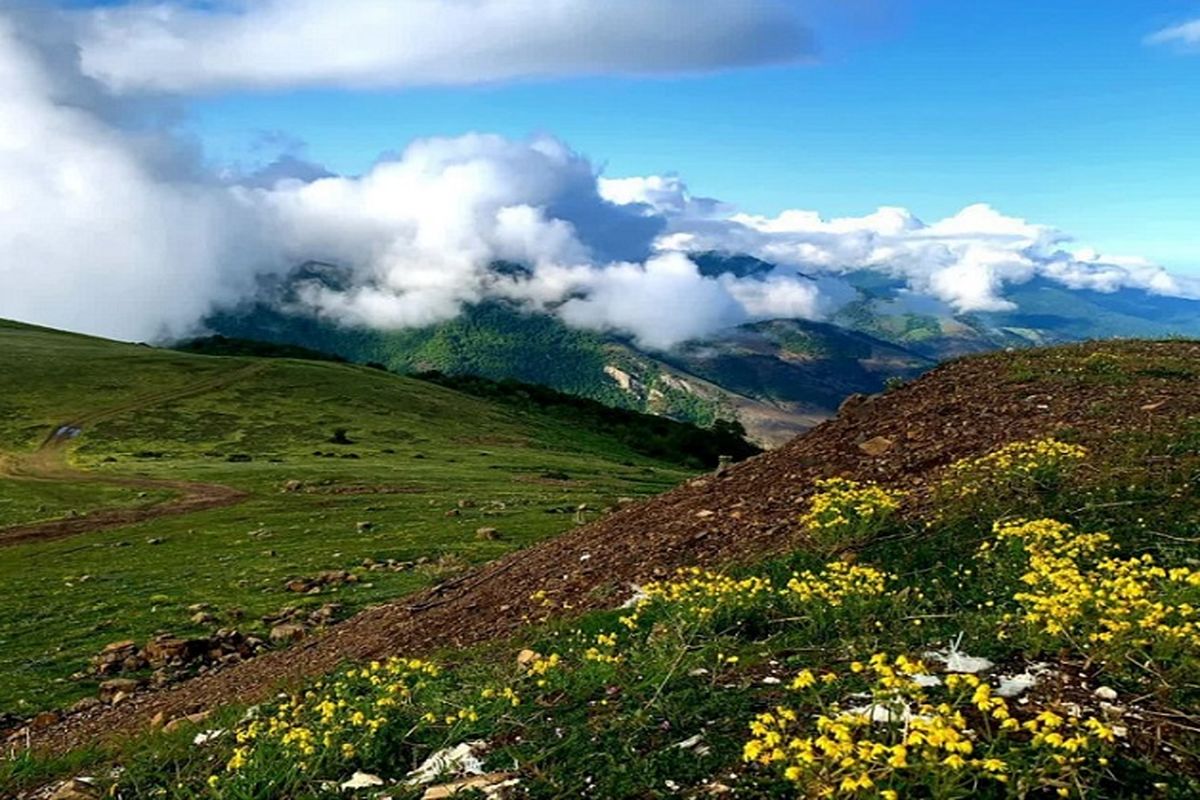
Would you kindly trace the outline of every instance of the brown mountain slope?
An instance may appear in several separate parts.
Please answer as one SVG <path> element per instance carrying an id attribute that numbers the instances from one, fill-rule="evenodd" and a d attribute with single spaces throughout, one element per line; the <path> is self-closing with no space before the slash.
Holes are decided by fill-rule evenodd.
<path id="1" fill-rule="evenodd" d="M 1186 418 L 1200 416 L 1196 372 L 1200 372 L 1200 344 L 1189 342 L 1086 344 L 1051 350 L 974 357 L 939 367 L 919 380 L 882 397 L 848 403 L 839 417 L 780 448 L 718 475 L 697 479 L 653 500 L 621 510 L 550 542 L 515 554 L 411 598 L 369 610 L 311 640 L 161 692 L 136 696 L 117 707 L 74 717 L 32 735 L 33 745 L 60 751 L 115 733 L 138 732 L 159 711 L 168 718 L 217 704 L 262 698 L 283 680 L 325 673 L 344 660 L 414 653 L 480 642 L 509 634 L 528 622 L 556 612 L 530 597 L 541 590 L 558 605 L 569 604 L 573 610 L 617 605 L 631 592 L 631 585 L 691 564 L 708 565 L 744 561 L 803 545 L 795 520 L 816 478 L 841 474 L 911 489 L 917 498 L 940 467 L 960 457 L 983 454 L 1004 443 L 1072 430 L 1102 461 L 1117 432 L 1135 429 L 1170 430 Z M 893 444 L 878 456 L 869 455 L 860 444 L 882 436 Z"/>

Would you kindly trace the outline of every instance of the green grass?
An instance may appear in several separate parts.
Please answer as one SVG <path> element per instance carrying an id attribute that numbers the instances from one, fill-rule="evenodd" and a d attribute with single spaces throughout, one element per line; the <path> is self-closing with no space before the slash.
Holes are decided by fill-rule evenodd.
<path id="1" fill-rule="evenodd" d="M 87 753 L 92 768 L 116 763 L 125 768 L 116 784 L 120 796 L 252 800 L 276 797 L 325 798 L 344 796 L 335 786 L 359 768 L 394 782 L 436 750 L 468 741 L 488 741 L 485 769 L 518 773 L 521 798 L 706 796 L 717 782 L 753 799 L 805 796 L 776 769 L 743 761 L 751 720 L 782 705 L 796 710 L 804 728 L 834 703 L 860 703 L 874 682 L 851 665 L 880 652 L 916 656 L 956 641 L 971 655 L 989 657 L 1008 675 L 1035 661 L 1049 661 L 1070 678 L 1064 688 L 1051 681 L 1009 706 L 1022 722 L 1082 702 L 1084 716 L 1104 714 L 1089 697 L 1095 686 L 1116 687 L 1120 701 L 1144 715 L 1126 720 L 1133 734 L 1116 747 L 1092 740 L 1066 783 L 1058 783 L 1054 754 L 1020 733 L 1004 737 L 971 715 L 976 749 L 1004 760 L 1011 782 L 971 781 L 943 767 L 876 775 L 876 792 L 838 792 L 834 798 L 875 797 L 882 788 L 900 789 L 900 797 L 989 798 L 1057 796 L 1053 787 L 1066 785 L 1069 797 L 1190 798 L 1200 791 L 1200 741 L 1188 727 L 1150 729 L 1152 715 L 1195 709 L 1200 662 L 1187 657 L 1145 671 L 1138 660 L 1092 661 L 1063 641 L 997 636 L 1007 614 L 1021 610 L 1012 595 L 1025 588 L 1009 566 L 977 559 L 978 544 L 992 540 L 991 523 L 996 516 L 1055 517 L 1088 531 L 1109 530 L 1125 556 L 1149 554 L 1165 565 L 1195 563 L 1200 547 L 1184 538 L 1200 512 L 1200 497 L 1178 489 L 1200 467 L 1200 447 L 1191 428 L 1177 435 L 1132 435 L 1093 455 L 1056 490 L 995 491 L 987 514 L 979 503 L 966 503 L 959 514 L 888 519 L 857 553 L 857 566 L 879 565 L 892 574 L 887 592 L 827 606 L 768 592 L 755 595 L 742 589 L 724 593 L 712 615 L 697 615 L 686 601 L 655 602 L 640 611 L 633 627 L 621 622 L 628 610 L 598 612 L 524 631 L 517 639 L 432 656 L 445 669 L 415 692 L 413 702 L 388 709 L 383 731 L 375 740 L 347 721 L 354 710 L 379 713 L 373 703 L 388 692 L 344 670 L 309 686 L 308 709 L 334 693 L 350 702 L 331 726 L 334 742 L 357 741 L 353 756 L 319 744 L 306 772 L 296 769 L 301 756 L 255 738 L 247 765 L 232 773 L 226 767 L 236 745 L 230 736 L 204 748 L 190 744 L 194 729 L 126 741 L 116 751 Z M 822 559 L 803 551 L 732 573 L 769 579 L 778 591 L 797 571 L 822 569 Z M 26 758 L 6 767 L 12 785 L 28 785 L 81 768 Z M 537 676 L 518 667 L 516 653 L 523 647 L 561 656 L 561 664 Z M 788 688 L 793 676 L 805 670 L 838 675 L 837 682 L 800 692 Z M 607 633 L 616 633 L 617 664 L 590 661 L 585 654 Z M 246 730 L 246 708 L 229 708 L 203 726 Z M 354 795 L 417 800 L 424 789 L 392 785 Z M 512 687 L 521 700 L 516 706 L 495 694 Z M 276 709 L 269 703 L 256 713 L 268 719 Z M 477 717 L 458 718 L 459 709 L 471 709 Z"/>
<path id="2" fill-rule="evenodd" d="M 189 355 L 8 325 L 0 327 L 0 371 L 14 390 L 0 397 L 0 449 L 19 455 L 33 451 L 53 425 L 259 365 L 259 370 L 212 391 L 131 409 L 86 425 L 69 456 L 74 466 L 102 476 L 202 481 L 232 486 L 250 493 L 240 505 L 53 541 L 4 548 L 0 558 L 0 712 L 24 715 L 95 693 L 95 679 L 71 680 L 108 641 L 147 638 L 161 629 L 183 634 L 205 632 L 189 623 L 188 605 L 209 602 L 222 617 L 235 608 L 245 614 L 241 629 L 261 628 L 258 617 L 291 604 L 342 603 L 346 612 L 413 592 L 451 571 L 534 543 L 574 525 L 574 515 L 560 510 L 588 504 L 591 517 L 621 497 L 661 492 L 693 473 L 679 465 L 639 456 L 612 436 L 551 416 L 501 406 L 423 382 L 360 367 L 283 359 L 266 361 Z M 89 482 L 0 481 L 0 525 L 12 525 L 94 508 L 151 503 L 164 496 Z M 367 559 L 443 562 L 443 567 L 365 573 L 361 583 L 308 598 L 284 591 L 285 580 L 326 570 L 355 568 Z M 500 529 L 499 541 L 476 541 L 475 530 L 484 526 Z M 345 428 L 352 445 L 330 443 L 337 428 Z M 305 483 L 304 492 L 282 492 L 288 480 Z"/>
<path id="3" fill-rule="evenodd" d="M 148 491 L 102 484 L 66 483 L 55 481 L 4 479 L 0 481 L 0 529 L 10 525 L 63 518 L 92 508 L 133 507 L 150 506 L 172 497 L 174 493 L 166 491 Z"/>

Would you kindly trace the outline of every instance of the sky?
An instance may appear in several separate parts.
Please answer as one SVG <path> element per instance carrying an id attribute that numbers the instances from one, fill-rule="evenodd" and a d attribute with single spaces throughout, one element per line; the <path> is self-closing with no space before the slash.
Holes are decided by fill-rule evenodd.
<path id="1" fill-rule="evenodd" d="M 1053 224 L 1101 251 L 1142 255 L 1176 270 L 1200 272 L 1200 57 L 1168 44 L 1148 44 L 1146 36 L 1200 15 L 1196 0 L 923 1 L 876 3 L 858 1 L 839 14 L 810 3 L 819 51 L 804 62 L 677 77 L 600 77 L 528 80 L 462 87 L 363 91 L 224 92 L 193 101 L 191 126 L 217 156 L 250 163 L 263 156 L 263 134 L 283 130 L 305 144 L 308 156 L 338 172 L 362 172 L 380 155 L 415 137 L 485 131 L 517 136 L 550 131 L 599 163 L 610 176 L 680 173 L 699 195 L 734 199 L 748 211 L 769 215 L 798 205 L 834 216 L 865 214 L 882 205 L 904 205 L 922 218 L 939 218 L 975 202 Z"/>
<path id="2" fill-rule="evenodd" d="M 289 309 L 346 324 L 402 329 L 451 319 L 468 304 L 498 298 L 558 316 L 572 326 L 624 333 L 650 349 L 663 349 L 747 321 L 776 318 L 824 319 L 851 297 L 844 273 L 876 269 L 955 313 L 1012 310 L 1007 289 L 1040 277 L 1073 289 L 1132 290 L 1200 299 L 1200 148 L 1200 0 L 1008 2 L 985 0 L 224 0 L 0 1 L 0 316 L 120 338 L 160 340 L 201 331 L 208 312 L 253 298 L 307 260 L 331 261 L 349 271 L 343 286 L 300 285 Z M 707 250 L 753 255 L 776 266 L 765 276 L 704 275 L 692 257 Z M 495 271 L 497 260 L 523 264 L 523 273 Z"/>

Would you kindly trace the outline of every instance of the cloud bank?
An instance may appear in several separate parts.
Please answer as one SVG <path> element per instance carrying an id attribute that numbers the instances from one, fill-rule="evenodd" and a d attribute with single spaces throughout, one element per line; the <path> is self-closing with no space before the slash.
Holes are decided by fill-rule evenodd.
<path id="1" fill-rule="evenodd" d="M 1108 292 L 1127 287 L 1165 295 L 1200 297 L 1198 282 L 1173 276 L 1160 266 L 1139 258 L 1104 256 L 1088 249 L 1071 250 L 1071 237 L 1053 227 L 1002 214 L 986 204 L 975 204 L 935 223 L 925 223 L 905 208 L 883 207 L 865 216 L 826 219 L 814 210 L 787 210 L 773 217 L 742 213 L 714 200 L 691 198 L 685 183 L 674 176 L 601 181 L 601 192 L 611 199 L 638 204 L 668 220 L 668 228 L 655 244 L 661 251 L 742 253 L 808 273 L 839 274 L 857 270 L 876 270 L 906 281 L 912 291 L 940 299 L 959 312 L 1007 311 L 1016 306 L 1004 297 L 1004 287 L 1043 277 L 1073 288 Z"/>
<path id="2" fill-rule="evenodd" d="M 346 286 L 304 284 L 297 292 L 300 310 L 346 324 L 399 328 L 431 324 L 457 316 L 465 304 L 498 298 L 557 315 L 571 326 L 625 333 L 645 347 L 663 349 L 749 321 L 773 318 L 822 318 L 848 297 L 839 276 L 853 269 L 881 270 L 963 312 L 1011 308 L 1004 288 L 1041 276 L 1070 287 L 1107 291 L 1132 286 L 1163 294 L 1198 296 L 1197 289 L 1148 262 L 1069 250 L 1069 238 L 1055 229 L 975 204 L 944 220 L 926 224 L 905 209 L 886 207 L 864 217 L 826 219 L 814 211 L 790 210 L 771 217 L 750 214 L 725 201 L 693 196 L 680 175 L 604 178 L 592 162 L 552 136 L 518 140 L 480 134 L 417 141 L 360 176 L 336 176 L 290 152 L 252 174 L 232 174 L 206 166 L 194 145 L 173 133 L 169 103 L 120 94 L 81 70 L 72 29 L 57 17 L 32 20 L 0 11 L 0 284 L 0 316 L 125 339 L 156 339 L 187 334 L 214 308 L 254 297 L 262 276 L 285 275 L 307 260 L 332 261 L 350 270 Z M 690 256 L 709 251 L 750 254 L 779 266 L 763 276 L 706 275 Z M 252 15 L 275 6 L 266 2 L 243 11 Z"/>
<path id="3" fill-rule="evenodd" d="M 104 8 L 83 16 L 81 49 L 84 72 L 119 90 L 203 91 L 216 89 L 321 86 L 365 87 L 464 84 L 556 76 L 604 74 L 673 74 L 796 60 L 813 54 L 812 37 L 787 0 L 336 0 L 258 0 L 251 2 L 224 1 L 203 6 L 179 1 Z"/>

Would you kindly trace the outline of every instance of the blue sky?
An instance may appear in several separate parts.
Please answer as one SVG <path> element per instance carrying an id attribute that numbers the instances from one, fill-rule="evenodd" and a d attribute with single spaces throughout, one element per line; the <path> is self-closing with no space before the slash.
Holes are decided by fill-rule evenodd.
<path id="1" fill-rule="evenodd" d="M 611 77 L 523 80 L 480 86 L 359 91 L 342 89 L 224 92 L 190 100 L 190 125 L 214 159 L 250 163 L 270 156 L 263 133 L 281 132 L 306 143 L 306 156 L 344 174 L 360 173 L 383 152 L 398 150 L 415 137 L 485 131 L 517 136 L 549 131 L 618 176 L 677 172 L 696 194 L 721 198 L 758 214 L 803 207 L 831 215 L 862 214 L 880 205 L 902 205 L 929 221 L 976 202 L 990 203 L 1006 213 L 1058 226 L 1104 252 L 1146 256 L 1176 270 L 1200 271 L 1200 146 L 1200 55 L 1143 42 L 1147 34 L 1200 15 L 1200 1 L 1017 2 L 916 0 L 889 4 L 863 24 L 852 14 L 815 16 L 820 54 L 814 63 L 735 69 L 685 77 Z M 859 2 L 856 11 L 881 4 Z"/>

